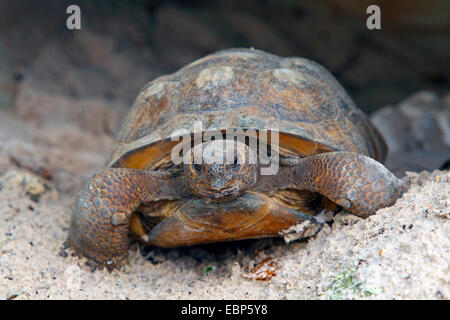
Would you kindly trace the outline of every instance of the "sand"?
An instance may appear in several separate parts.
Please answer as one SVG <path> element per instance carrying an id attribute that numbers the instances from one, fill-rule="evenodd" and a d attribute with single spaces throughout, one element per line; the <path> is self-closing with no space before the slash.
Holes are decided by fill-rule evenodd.
<path id="1" fill-rule="evenodd" d="M 450 299 L 449 247 L 450 172 L 437 170 L 450 154 L 450 94 L 442 98 L 431 92 L 419 92 L 397 106 L 386 106 L 371 117 L 384 134 L 391 150 L 386 166 L 402 178 L 407 170 L 417 173 L 409 173 L 403 178 L 411 184 L 410 189 L 394 206 L 380 210 L 377 214 L 364 220 L 339 212 L 330 228 L 327 224 L 318 234 L 307 239 L 297 239 L 305 226 L 296 226 L 296 232 L 274 239 L 252 240 L 176 249 L 145 248 L 133 241 L 130 246 L 130 266 L 123 272 L 92 271 L 84 259 L 72 256 L 70 250 L 61 251 L 61 246 L 66 239 L 74 196 L 90 176 L 102 167 L 111 149 L 115 134 L 136 93 L 149 80 L 162 73 L 161 59 L 152 58 L 151 52 L 125 43 L 125 51 L 118 50 L 113 37 L 91 32 L 87 29 L 67 43 L 63 41 L 38 41 L 40 50 L 14 50 L 10 56 L 28 62 L 16 70 L 4 70 L 8 63 L 0 61 L 0 97 L 0 163 L 0 299 L 257 299 Z M 161 50 L 168 59 L 176 58 L 179 66 L 195 57 L 182 55 L 186 50 L 169 50 Z M 122 32 L 121 24 L 113 23 L 109 29 Z M 30 31 L 25 28 L 22 33 L 27 39 Z M 18 39 L 15 43 L 22 45 L 24 41 Z"/>
<path id="2" fill-rule="evenodd" d="M 242 241 L 212 245 L 170 249 L 146 248 L 135 242 L 130 243 L 130 265 L 123 271 L 91 270 L 84 259 L 72 256 L 70 250 L 61 251 L 61 247 L 67 236 L 72 203 L 75 195 L 87 178 L 103 165 L 113 140 L 108 128 L 102 130 L 78 117 L 74 104 L 94 103 L 98 114 L 103 114 L 101 102 L 74 101 L 66 97 L 42 97 L 36 92 L 21 101 L 21 92 L 18 100 L 21 106 L 12 111 L 0 111 L 0 299 L 249 299 L 450 299 L 449 247 L 450 171 L 438 171 L 408 172 L 403 179 L 410 184 L 409 190 L 392 207 L 379 210 L 377 214 L 364 220 L 343 212 L 336 215 L 333 224 L 325 227 L 316 235 L 307 239 L 292 241 L 292 235 L 281 238 Z M 31 105 L 43 99 L 49 107 L 55 102 L 59 109 L 58 120 L 47 121 L 53 114 L 40 110 L 44 115 L 27 116 L 27 103 Z"/>

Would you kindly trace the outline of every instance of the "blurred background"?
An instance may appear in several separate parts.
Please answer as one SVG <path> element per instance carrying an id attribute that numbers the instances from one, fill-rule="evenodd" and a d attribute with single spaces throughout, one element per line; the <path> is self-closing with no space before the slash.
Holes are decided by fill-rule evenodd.
<path id="1" fill-rule="evenodd" d="M 33 123 L 40 128 L 46 128 L 54 140 L 62 125 L 75 124 L 86 133 L 113 137 L 140 88 L 159 75 L 170 73 L 207 54 L 229 47 L 253 47 L 283 56 L 302 56 L 316 61 L 328 68 L 341 83 L 360 108 L 370 115 L 385 137 L 391 150 L 388 167 L 400 174 L 407 170 L 433 169 L 443 167 L 450 156 L 450 123 L 448 90 L 450 81 L 450 2 L 446 0 L 414 0 L 406 1 L 384 0 L 319 0 L 311 1 L 289 0 L 237 0 L 223 1 L 193 0 L 147 0 L 125 1 L 114 0 L 80 1 L 53 0 L 27 1 L 0 0 L 0 108 L 3 112 Z M 375 3 L 381 8 L 381 30 L 370 30 L 366 27 L 367 7 Z M 81 30 L 66 29 L 67 7 L 76 3 L 81 9 Z M 73 142 L 72 151 L 81 146 L 80 137 L 66 133 L 67 137 L 53 144 Z M 88 138 L 102 157 L 109 152 L 110 145 L 103 142 L 101 147 Z"/>
<path id="2" fill-rule="evenodd" d="M 428 89 L 441 93 L 448 88 L 450 79 L 449 57 L 450 47 L 450 2 L 446 0 L 372 1 L 317 0 L 313 1 L 289 0 L 233 0 L 229 1 L 191 0 L 149 0 L 121 1 L 117 0 L 73 1 L 58 0 L 26 1 L 0 0 L 0 49 L 7 59 L 1 65 L 8 64 L 17 80 L 31 76 L 49 91 L 56 90 L 75 96 L 102 96 L 108 99 L 119 99 L 129 106 L 140 87 L 158 75 L 173 72 L 190 62 L 217 50 L 232 47 L 253 47 L 284 56 L 302 56 L 317 61 L 329 69 L 341 82 L 360 107 L 369 113 L 384 105 L 396 103 L 419 90 Z M 66 28 L 66 7 L 71 4 L 79 4 L 82 15 L 82 30 L 72 32 Z M 379 4 L 382 17 L 382 30 L 368 30 L 366 26 L 366 8 L 371 4 Z"/>
<path id="3" fill-rule="evenodd" d="M 0 0 L 0 298 L 6 299 L 167 298 L 191 299 L 221 297 L 236 299 L 263 298 L 341 298 L 341 281 L 356 298 L 374 295 L 376 299 L 425 298 L 448 299 L 448 224 L 445 219 L 450 203 L 448 197 L 448 172 L 433 170 L 450 166 L 450 0 L 444 0 L 230 0 L 134 0 Z M 384 136 L 390 150 L 386 166 L 398 176 L 413 183 L 412 190 L 393 207 L 362 225 L 346 214 L 336 218 L 332 230 L 328 227 L 313 241 L 294 241 L 288 245 L 281 239 L 270 239 L 166 250 L 132 245 L 130 252 L 131 271 L 123 274 L 90 273 L 76 258 L 61 259 L 68 253 L 59 249 L 66 239 L 74 198 L 88 178 L 103 166 L 112 148 L 114 136 L 140 89 L 157 76 L 171 72 L 209 53 L 231 47 L 252 47 L 283 56 L 300 56 L 315 60 L 330 70 Z M 280 270 L 270 283 L 249 282 L 243 278 L 264 261 L 280 261 Z M 81 8 L 81 30 L 68 30 L 66 8 L 75 3 Z M 374 3 L 381 8 L 381 30 L 368 30 L 366 8 Z"/>

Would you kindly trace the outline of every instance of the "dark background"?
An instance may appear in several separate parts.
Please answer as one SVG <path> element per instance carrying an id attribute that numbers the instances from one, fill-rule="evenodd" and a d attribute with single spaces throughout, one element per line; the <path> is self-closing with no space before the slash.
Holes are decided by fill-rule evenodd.
<path id="1" fill-rule="evenodd" d="M 450 50 L 449 25 L 450 2 L 446 0 L 375 1 L 363 0 L 354 1 L 334 0 L 299 1 L 290 0 L 184 1 L 169 0 L 109 1 L 68 1 L 62 0 L 28 1 L 0 0 L 0 58 L 0 73 L 8 73 L 19 82 L 26 78 L 37 87 L 48 92 L 63 93 L 75 97 L 101 96 L 128 108 L 141 87 L 156 76 L 174 71 L 194 60 L 217 50 L 232 47 L 253 47 L 284 56 L 302 56 L 317 61 L 329 69 L 341 82 L 362 109 L 369 113 L 380 107 L 397 103 L 418 90 L 430 89 L 439 94 L 448 90 L 450 75 L 449 54 Z M 69 32 L 66 27 L 66 9 L 69 4 L 78 4 L 81 9 L 82 30 Z M 374 3 L 381 7 L 381 30 L 367 30 L 366 25 L 366 7 Z M 3 105 L 8 105 L 8 98 L 2 97 Z"/>
<path id="2" fill-rule="evenodd" d="M 365 279 L 380 284 L 380 298 L 429 298 L 448 299 L 445 272 L 445 214 L 447 210 L 448 171 L 422 172 L 450 167 L 449 0 L 394 0 L 232 1 L 134 1 L 0 0 L 0 233 L 1 259 L 0 296 L 7 299 L 90 298 L 187 298 L 236 297 L 240 299 L 261 298 L 340 298 L 342 288 L 354 290 L 353 297 L 360 298 L 375 294 L 364 285 Z M 288 245 L 281 239 L 254 240 L 178 249 L 161 249 L 132 246 L 130 258 L 135 262 L 129 274 L 88 273 L 82 260 L 68 256 L 65 261 L 58 253 L 67 236 L 74 198 L 89 178 L 103 166 L 113 147 L 115 132 L 140 89 L 158 75 L 174 71 L 192 61 L 216 50 L 237 46 L 251 46 L 284 56 L 302 56 L 318 61 L 332 72 L 380 130 L 391 149 L 385 167 L 414 186 L 398 204 L 366 222 L 342 214 L 320 237 L 309 242 L 295 241 Z M 256 285 L 242 278 L 267 257 L 280 260 L 284 267 L 272 281 Z M 69 32 L 66 27 L 66 6 L 77 3 L 81 8 L 82 30 Z M 370 3 L 381 6 L 382 31 L 366 29 L 366 8 Z M 67 266 L 80 265 L 81 273 L 73 273 L 84 291 L 68 287 Z M 144 254 L 149 261 L 139 258 L 137 249 Z M 347 267 L 362 268 L 356 273 Z"/>

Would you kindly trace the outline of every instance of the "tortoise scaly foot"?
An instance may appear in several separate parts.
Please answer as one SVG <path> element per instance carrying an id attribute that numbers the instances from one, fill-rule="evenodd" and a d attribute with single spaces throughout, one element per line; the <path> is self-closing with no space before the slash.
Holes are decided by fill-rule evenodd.
<path id="1" fill-rule="evenodd" d="M 302 160 L 300 164 L 294 169 L 295 184 L 300 188 L 304 188 L 313 191 L 318 192 L 341 206 L 350 212 L 361 217 L 367 217 L 375 213 L 379 209 L 393 205 L 396 200 L 401 196 L 404 189 L 403 182 L 399 179 L 380 163 L 369 157 L 360 154 L 348 152 L 330 152 L 311 156 Z"/>
<path id="2" fill-rule="evenodd" d="M 178 179 L 171 179 L 159 173 L 123 168 L 108 168 L 99 172 L 89 179 L 82 191 L 78 194 L 73 208 L 68 239 L 70 246 L 76 252 L 88 258 L 91 264 L 98 266 L 105 266 L 110 270 L 124 266 L 128 261 L 128 235 L 130 218 L 132 213 L 142 201 L 149 201 L 163 199 L 171 199 L 183 196 L 185 192 L 183 185 Z"/>

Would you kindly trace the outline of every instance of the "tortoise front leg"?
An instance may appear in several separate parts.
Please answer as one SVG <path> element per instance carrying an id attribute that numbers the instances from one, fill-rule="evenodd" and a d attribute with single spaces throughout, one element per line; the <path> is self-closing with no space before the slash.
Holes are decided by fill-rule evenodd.
<path id="1" fill-rule="evenodd" d="M 360 154 L 348 152 L 329 152 L 315 155 L 302 159 L 298 165 L 294 167 L 288 167 L 282 175 L 286 181 L 294 187 L 300 189 L 305 189 L 319 193 L 341 206 L 345 209 L 354 214 L 364 218 L 375 213 L 379 209 L 390 206 L 401 196 L 403 188 L 403 182 L 397 178 L 386 168 L 382 164 L 371 158 Z"/>
<path id="2" fill-rule="evenodd" d="M 76 251 L 90 259 L 96 264 L 107 266 L 109 270 L 121 266 L 127 262 L 128 250 L 128 236 L 129 222 L 131 214 L 142 201 L 154 201 L 162 199 L 175 199 L 185 196 L 187 192 L 182 177 L 170 178 L 161 173 L 122 168 L 108 168 L 99 172 L 89 179 L 77 197 L 73 208 L 70 226 L 69 245 Z"/>

